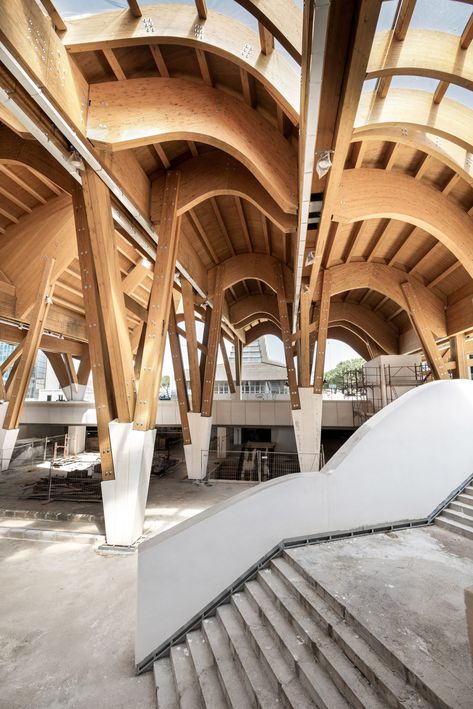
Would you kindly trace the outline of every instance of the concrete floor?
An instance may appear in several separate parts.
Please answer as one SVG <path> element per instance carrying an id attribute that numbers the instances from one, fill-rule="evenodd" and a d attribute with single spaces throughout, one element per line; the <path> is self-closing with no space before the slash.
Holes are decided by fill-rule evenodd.
<path id="1" fill-rule="evenodd" d="M 429 686 L 434 687 L 452 708 L 473 707 L 473 673 L 469 653 L 463 592 L 464 588 L 473 584 L 473 542 L 435 526 L 339 541 L 292 550 L 288 553 L 334 596 L 342 602 L 350 612 Z"/>
<path id="2" fill-rule="evenodd" d="M 68 542 L 49 542 L 0 538 L 0 571 L 2 598 L 0 622 L 0 709 L 89 709 L 96 706 L 105 709 L 150 709 L 155 706 L 154 682 L 150 673 L 137 678 L 134 674 L 134 647 L 136 555 L 98 556 L 91 545 Z M 177 470 L 173 478 L 152 478 L 147 516 L 147 531 L 162 531 L 194 515 L 218 501 L 242 491 L 248 485 L 219 483 L 209 487 L 181 481 Z M 94 524 L 62 521 L 29 521 L 5 518 L 0 524 L 41 529 L 65 529 L 71 531 L 96 531 Z"/>

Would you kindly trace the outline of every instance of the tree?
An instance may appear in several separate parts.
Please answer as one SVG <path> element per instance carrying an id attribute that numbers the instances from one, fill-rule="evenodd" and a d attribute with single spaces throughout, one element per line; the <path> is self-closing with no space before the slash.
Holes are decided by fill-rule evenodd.
<path id="1" fill-rule="evenodd" d="M 161 388 L 163 391 L 164 395 L 168 398 L 170 398 L 170 386 L 171 382 L 170 377 L 169 375 L 163 375 L 161 381 Z"/>
<path id="2" fill-rule="evenodd" d="M 324 386 L 335 385 L 339 389 L 343 388 L 344 376 L 347 372 L 354 370 L 360 370 L 365 361 L 363 358 L 356 358 L 339 362 L 336 367 L 324 374 Z"/>

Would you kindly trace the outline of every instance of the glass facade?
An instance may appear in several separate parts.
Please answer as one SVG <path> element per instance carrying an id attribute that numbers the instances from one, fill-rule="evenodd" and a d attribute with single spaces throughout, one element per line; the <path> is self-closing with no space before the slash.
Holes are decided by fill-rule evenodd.
<path id="1" fill-rule="evenodd" d="M 26 395 L 26 399 L 39 399 L 39 391 L 45 388 L 46 382 L 46 377 L 47 359 L 43 352 L 39 351 L 37 356 L 28 387 Z M 4 362 L 7 358 L 14 350 L 16 346 L 5 343 L 0 343 L 0 363 Z M 10 367 L 3 375 L 3 379 L 5 384 L 11 371 Z"/>

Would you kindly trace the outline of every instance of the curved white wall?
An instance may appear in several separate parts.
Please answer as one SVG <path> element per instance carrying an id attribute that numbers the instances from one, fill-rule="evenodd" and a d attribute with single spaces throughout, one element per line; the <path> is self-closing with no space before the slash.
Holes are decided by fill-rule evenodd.
<path id="1" fill-rule="evenodd" d="M 465 380 L 433 382 L 411 391 L 382 410 L 356 432 L 320 472 L 291 475 L 248 490 L 145 542 L 139 546 L 137 628 L 135 654 L 137 663 L 142 661 L 277 544 L 292 537 L 347 530 L 426 517 L 473 472 L 473 382 Z"/>

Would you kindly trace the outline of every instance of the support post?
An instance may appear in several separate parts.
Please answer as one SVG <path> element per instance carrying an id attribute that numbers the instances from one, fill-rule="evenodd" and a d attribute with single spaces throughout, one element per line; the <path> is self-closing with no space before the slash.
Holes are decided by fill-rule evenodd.
<path id="1" fill-rule="evenodd" d="M 448 370 L 438 349 L 436 342 L 425 315 L 419 303 L 417 295 L 414 287 L 411 283 L 407 282 L 400 285 L 404 293 L 409 309 L 409 316 L 421 342 L 425 357 L 431 369 L 432 373 L 434 379 L 449 379 Z"/>
<path id="2" fill-rule="evenodd" d="M 222 355 L 223 361 L 230 392 L 231 394 L 235 394 L 236 390 L 232 372 L 225 344 L 223 334 L 220 339 L 220 348 Z"/>
<path id="3" fill-rule="evenodd" d="M 212 417 L 212 412 L 213 398 L 217 358 L 217 353 L 220 337 L 221 323 L 224 297 L 223 284 L 223 268 L 219 266 L 217 270 L 215 285 L 213 307 L 211 316 L 210 327 L 204 378 L 204 383 L 202 401 L 202 417 Z"/>
<path id="4" fill-rule="evenodd" d="M 320 305 L 319 321 L 317 339 L 317 345 L 315 371 L 314 378 L 314 393 L 318 394 L 322 394 L 323 390 L 323 380 L 326 348 L 328 331 L 330 304 L 330 275 L 328 271 L 324 271 L 323 278 L 322 291 Z"/>
<path id="5" fill-rule="evenodd" d="M 299 345 L 300 365 L 300 376 L 299 383 L 301 387 L 310 387 L 311 364 L 310 349 L 310 333 L 309 329 L 310 321 L 311 297 L 310 292 L 301 292 L 300 325 L 301 336 Z"/>
<path id="6" fill-rule="evenodd" d="M 291 407 L 292 411 L 300 409 L 300 402 L 293 356 L 292 337 L 288 313 L 282 265 L 278 264 L 275 269 L 276 281 L 277 289 L 276 293 L 277 297 L 282 339 L 284 348 L 290 397 Z"/>
<path id="7" fill-rule="evenodd" d="M 191 439 L 188 416 L 189 406 L 186 383 L 181 350 L 177 328 L 174 299 L 172 298 L 169 319 L 168 334 L 177 393 L 184 447 L 191 444 Z"/>
<path id="8" fill-rule="evenodd" d="M 185 278 L 181 278 L 181 285 L 183 304 L 189 369 L 191 388 L 192 412 L 200 412 L 201 406 L 201 385 L 199 365 L 199 357 L 195 322 L 194 299 L 194 294 L 192 286 Z"/>
<path id="9" fill-rule="evenodd" d="M 468 379 L 469 377 L 468 356 L 465 345 L 465 333 L 459 333 L 450 339 L 450 347 L 451 357 L 455 362 L 456 366 L 453 372 L 454 379 Z"/>

